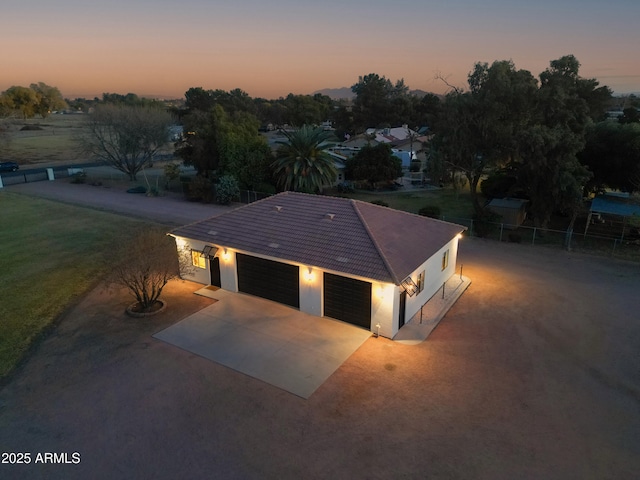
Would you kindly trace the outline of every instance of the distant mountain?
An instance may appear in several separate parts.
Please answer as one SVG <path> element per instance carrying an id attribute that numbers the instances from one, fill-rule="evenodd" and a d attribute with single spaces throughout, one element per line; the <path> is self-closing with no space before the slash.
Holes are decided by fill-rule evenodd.
<path id="1" fill-rule="evenodd" d="M 312 93 L 312 95 L 319 94 L 325 95 L 335 100 L 346 99 L 354 99 L 355 95 L 352 91 L 350 87 L 343 87 L 341 88 L 328 88 L 316 91 Z M 419 89 L 411 90 L 410 89 L 409 93 L 418 97 L 421 98 L 430 93 Z"/>
<path id="2" fill-rule="evenodd" d="M 327 88 L 313 92 L 312 95 L 319 94 L 325 95 L 335 100 L 346 99 L 351 99 L 355 98 L 355 94 L 352 92 L 350 87 L 343 87 L 341 88 Z"/>

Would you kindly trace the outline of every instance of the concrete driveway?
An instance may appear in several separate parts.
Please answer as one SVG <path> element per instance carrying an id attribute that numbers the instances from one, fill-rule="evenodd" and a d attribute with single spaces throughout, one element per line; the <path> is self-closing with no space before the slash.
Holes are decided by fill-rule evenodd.
<path id="1" fill-rule="evenodd" d="M 335 320 L 313 316 L 271 301 L 247 295 L 220 290 L 213 292 L 204 288 L 201 293 L 218 301 L 168 328 L 157 333 L 154 337 L 307 399 L 356 350 L 372 335 L 369 331 Z"/>

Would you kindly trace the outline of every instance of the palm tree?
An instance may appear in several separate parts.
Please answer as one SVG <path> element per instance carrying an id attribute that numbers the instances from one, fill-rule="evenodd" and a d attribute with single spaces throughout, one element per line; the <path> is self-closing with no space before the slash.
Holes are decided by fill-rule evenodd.
<path id="1" fill-rule="evenodd" d="M 295 132 L 282 132 L 288 140 L 276 142 L 280 145 L 276 155 L 276 159 L 272 165 L 279 184 L 286 190 L 313 192 L 321 190 L 323 185 L 331 185 L 337 177 L 337 172 L 334 160 L 326 150 L 335 143 L 328 141 L 333 133 L 320 129 L 305 125 Z"/>

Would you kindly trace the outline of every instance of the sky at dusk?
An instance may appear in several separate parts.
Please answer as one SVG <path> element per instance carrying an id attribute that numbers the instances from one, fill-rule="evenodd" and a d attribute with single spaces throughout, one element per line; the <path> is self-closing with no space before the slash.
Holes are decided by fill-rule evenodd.
<path id="1" fill-rule="evenodd" d="M 482 0 L 330 0 L 318 1 L 296 0 L 107 0 L 22 0 L 4 3 L 0 9 L 0 92 L 11 86 L 43 82 L 58 87 L 65 97 L 95 97 L 105 92 L 180 99 L 189 87 L 230 90 L 239 87 L 253 97 L 276 98 L 290 93 L 305 94 L 324 88 L 349 87 L 369 72 L 383 75 L 395 82 L 402 77 L 409 87 L 443 94 L 448 87 L 435 76 L 442 76 L 451 84 L 463 88 L 474 63 L 511 59 L 519 69 L 529 70 L 537 77 L 553 59 L 573 53 L 581 63 L 581 76 L 595 78 L 618 93 L 640 92 L 640 0 Z"/>

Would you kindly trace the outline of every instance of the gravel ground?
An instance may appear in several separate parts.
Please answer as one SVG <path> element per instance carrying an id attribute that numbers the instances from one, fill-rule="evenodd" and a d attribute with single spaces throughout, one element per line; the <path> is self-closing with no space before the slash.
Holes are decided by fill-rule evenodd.
<path id="1" fill-rule="evenodd" d="M 122 313 L 130 300 L 124 292 L 93 291 L 63 317 L 59 325 L 0 392 L 0 451 L 31 453 L 31 464 L 0 464 L 0 478 L 49 479 L 205 478 L 254 479 L 322 478 L 625 479 L 639 478 L 640 454 L 640 267 L 636 264 L 542 248 L 470 239 L 461 241 L 459 260 L 473 283 L 425 343 L 412 347 L 381 338 L 370 338 L 307 401 L 155 339 L 151 335 L 208 304 L 211 300 L 191 294 L 200 286 L 189 282 L 172 282 L 165 291 L 169 309 L 153 318 L 135 321 Z M 35 464 L 38 453 L 79 453 L 78 464 Z"/>
<path id="2" fill-rule="evenodd" d="M 530 247 L 464 240 L 460 257 L 473 283 L 425 343 L 410 347 L 382 338 L 368 340 L 308 401 L 151 338 L 151 334 L 203 307 L 211 300 L 190 294 L 200 286 L 187 282 L 170 283 L 166 296 L 168 311 L 146 320 L 132 320 L 122 313 L 129 300 L 123 292 L 109 293 L 97 288 L 66 315 L 57 328 L 0 394 L 0 444 L 3 452 L 80 453 L 80 464 L 0 465 L 1 478 L 464 478 L 631 479 L 640 471 L 640 328 L 638 324 L 639 266 Z"/>

